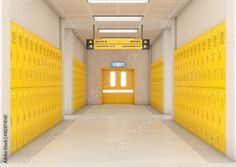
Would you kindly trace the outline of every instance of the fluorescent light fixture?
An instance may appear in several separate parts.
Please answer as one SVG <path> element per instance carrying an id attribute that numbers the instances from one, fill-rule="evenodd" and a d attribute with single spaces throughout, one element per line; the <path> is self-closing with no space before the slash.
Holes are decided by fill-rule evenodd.
<path id="1" fill-rule="evenodd" d="M 149 0 L 88 0 L 88 3 L 149 3 Z"/>
<path id="2" fill-rule="evenodd" d="M 143 20 L 143 16 L 94 16 L 94 20 L 98 22 L 113 22 L 122 21 L 127 22 L 125 21 L 130 22 L 141 22 Z"/>
<path id="3" fill-rule="evenodd" d="M 137 33 L 138 31 L 138 29 L 98 29 L 99 33 Z"/>

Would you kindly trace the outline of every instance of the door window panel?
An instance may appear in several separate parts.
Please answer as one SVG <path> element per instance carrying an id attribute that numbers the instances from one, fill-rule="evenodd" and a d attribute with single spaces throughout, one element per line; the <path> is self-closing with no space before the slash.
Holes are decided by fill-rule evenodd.
<path id="1" fill-rule="evenodd" d="M 111 87 L 115 87 L 116 85 L 116 72 L 112 71 L 111 73 L 110 71 L 110 85 Z"/>
<path id="2" fill-rule="evenodd" d="M 127 76 L 126 72 L 121 72 L 121 87 L 126 87 L 127 85 Z"/>

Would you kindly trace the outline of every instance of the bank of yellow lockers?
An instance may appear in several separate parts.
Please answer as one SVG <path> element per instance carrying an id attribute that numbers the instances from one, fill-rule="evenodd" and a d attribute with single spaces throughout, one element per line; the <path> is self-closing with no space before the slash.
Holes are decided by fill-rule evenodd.
<path id="1" fill-rule="evenodd" d="M 61 120 L 62 116 L 62 55 L 60 50 L 26 30 L 22 27 L 12 22 L 10 27 L 11 37 L 11 48 L 10 52 L 11 66 L 11 111 L 10 115 L 11 119 L 10 130 L 10 149 L 12 154 L 56 124 Z"/>
<path id="2" fill-rule="evenodd" d="M 163 112 L 163 58 L 162 58 L 158 60 L 151 65 L 150 74 L 150 102 L 151 106 L 158 110 L 158 111 Z"/>
<path id="3" fill-rule="evenodd" d="M 175 51 L 174 62 L 174 120 L 192 132 L 196 135 L 204 140 L 221 152 L 225 154 L 226 150 L 226 146 L 225 109 L 226 97 L 225 92 L 226 66 L 225 62 L 226 52 L 226 25 L 224 23 L 217 26 L 190 42 L 179 48 Z"/>
<path id="4" fill-rule="evenodd" d="M 73 111 L 76 112 L 78 111 L 86 105 L 86 65 L 76 58 L 74 58 L 73 61 Z"/>

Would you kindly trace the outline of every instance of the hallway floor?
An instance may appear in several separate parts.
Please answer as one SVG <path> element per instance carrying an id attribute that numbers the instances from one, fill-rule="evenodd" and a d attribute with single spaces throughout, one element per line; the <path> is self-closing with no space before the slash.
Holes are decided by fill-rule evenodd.
<path id="1" fill-rule="evenodd" d="M 107 105 L 95 106 L 87 106 L 75 115 L 65 117 L 65 121 L 55 127 L 33 142 L 10 158 L 7 166 L 20 166 L 39 167 L 54 166 L 61 167 L 63 166 L 72 167 L 158 167 L 225 167 L 232 167 L 236 165 L 202 141 L 185 130 L 172 121 L 170 116 L 164 116 L 155 111 L 150 106 L 114 105 L 116 106 Z M 4 166 L 2 163 L 0 166 Z"/>

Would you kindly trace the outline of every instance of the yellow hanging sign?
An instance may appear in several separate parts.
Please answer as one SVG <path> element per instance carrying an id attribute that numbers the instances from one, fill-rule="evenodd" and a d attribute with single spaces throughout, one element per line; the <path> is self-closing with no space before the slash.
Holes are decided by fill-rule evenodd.
<path id="1" fill-rule="evenodd" d="M 119 39 L 115 40 L 117 39 L 108 40 L 98 39 L 92 40 L 94 39 L 88 39 L 87 42 L 87 49 L 90 50 L 149 50 L 150 48 L 150 40 L 146 39 L 133 39 L 131 40 L 127 39 L 121 40 Z"/>

